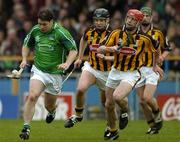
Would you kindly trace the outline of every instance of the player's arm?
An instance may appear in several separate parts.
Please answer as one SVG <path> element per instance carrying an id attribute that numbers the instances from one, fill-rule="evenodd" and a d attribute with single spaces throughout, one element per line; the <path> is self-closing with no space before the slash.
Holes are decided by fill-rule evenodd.
<path id="1" fill-rule="evenodd" d="M 82 37 L 81 36 L 79 47 L 79 52 L 78 57 L 74 64 L 74 66 L 79 68 L 82 62 L 82 60 L 85 50 L 87 46 L 87 40 L 86 31 Z"/>
<path id="2" fill-rule="evenodd" d="M 162 40 L 166 41 L 164 42 L 164 46 L 162 48 L 163 52 L 162 53 L 159 57 L 158 62 L 161 63 L 164 61 L 172 50 L 172 48 L 171 48 L 167 37 Z"/>
<path id="3" fill-rule="evenodd" d="M 104 60 L 109 61 L 114 61 L 114 56 L 106 56 L 103 54 L 98 53 L 97 56 L 98 57 Z"/>
<path id="4" fill-rule="evenodd" d="M 71 65 L 72 63 L 75 59 L 77 55 L 77 51 L 75 50 L 70 50 L 66 61 L 65 63 L 68 63 L 66 64 Z"/>
<path id="5" fill-rule="evenodd" d="M 29 54 L 30 50 L 28 49 L 30 48 L 24 47 L 22 49 L 22 61 L 20 65 L 20 68 L 25 68 L 25 67 L 27 64 L 27 58 Z"/>
<path id="6" fill-rule="evenodd" d="M 20 65 L 20 68 L 25 68 L 25 67 L 27 64 L 27 58 L 30 52 L 30 48 L 34 46 L 35 44 L 35 40 L 33 36 L 33 29 L 32 29 L 29 34 L 27 34 L 24 40 L 23 46 L 22 49 L 22 61 Z"/>
<path id="7" fill-rule="evenodd" d="M 114 61 L 114 56 L 106 56 L 105 55 L 104 60 L 109 61 Z"/>
<path id="8" fill-rule="evenodd" d="M 59 39 L 62 44 L 64 45 L 65 49 L 67 49 L 69 51 L 69 55 L 68 53 L 67 58 L 65 62 L 59 65 L 58 64 L 58 69 L 67 70 L 72 63 L 75 59 L 77 55 L 77 49 L 76 44 L 74 40 L 71 35 L 66 29 L 62 28 L 62 31 L 60 31 Z"/>
<path id="9" fill-rule="evenodd" d="M 85 50 L 87 46 L 87 41 L 85 41 L 83 37 L 82 37 L 80 41 L 79 51 L 78 58 L 80 60 L 82 60 L 84 53 Z"/>
<path id="10" fill-rule="evenodd" d="M 119 34 L 120 30 L 116 30 L 112 31 L 112 32 L 106 42 L 105 45 L 100 46 L 97 50 L 98 53 L 104 53 L 102 54 L 109 53 L 113 53 L 118 51 L 119 50 L 118 47 Z"/>

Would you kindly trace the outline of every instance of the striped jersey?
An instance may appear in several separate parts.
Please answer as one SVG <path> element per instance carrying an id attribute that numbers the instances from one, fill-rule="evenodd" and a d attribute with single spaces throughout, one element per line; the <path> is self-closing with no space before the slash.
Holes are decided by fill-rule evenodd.
<path id="1" fill-rule="evenodd" d="M 55 21 L 52 28 L 49 32 L 44 33 L 40 31 L 39 25 L 35 25 L 27 35 L 24 41 L 23 47 L 28 48 L 34 48 L 34 65 L 40 70 L 47 73 L 54 74 L 61 74 L 64 72 L 63 71 L 58 69 L 57 66 L 58 65 L 65 62 L 66 60 L 67 55 L 70 50 L 77 50 L 77 48 L 75 42 L 69 32 L 64 28 L 57 23 Z"/>
<path id="2" fill-rule="evenodd" d="M 153 26 L 152 24 L 151 27 L 147 32 L 146 34 L 147 34 L 153 38 L 155 40 L 159 42 L 160 48 L 160 53 L 162 53 L 164 51 L 171 51 L 171 48 L 170 47 L 167 39 L 160 30 L 154 27 Z M 153 52 L 148 50 L 148 46 L 145 51 L 144 58 L 144 66 L 150 67 L 153 66 Z"/>
<path id="3" fill-rule="evenodd" d="M 110 71 L 111 67 L 113 63 L 110 61 L 106 61 L 100 58 L 99 58 L 96 56 L 97 54 L 95 50 L 91 50 L 91 48 L 97 48 L 101 45 L 104 45 L 109 36 L 111 32 L 111 29 L 110 28 L 106 30 L 105 30 L 102 32 L 97 31 L 94 27 L 89 27 L 85 32 L 83 36 L 83 41 L 84 39 L 87 43 L 87 45 L 89 49 L 89 59 L 88 61 L 91 66 L 92 67 L 97 70 L 104 71 Z M 112 53 L 109 53 L 105 54 L 105 56 L 113 56 L 113 54 Z"/>
<path id="4" fill-rule="evenodd" d="M 133 49 L 135 52 L 135 53 L 131 55 L 129 54 L 115 53 L 114 55 L 115 57 L 113 66 L 118 70 L 123 71 L 131 71 L 139 69 L 143 64 L 143 56 L 145 51 L 145 47 L 149 47 L 148 50 L 154 52 L 158 49 L 157 42 L 156 42 L 149 36 L 138 31 L 137 31 L 133 34 L 129 34 L 125 31 L 124 27 L 122 30 L 114 30 L 111 34 L 106 44 L 107 46 L 111 46 L 118 45 L 118 47 L 121 47 L 121 49 L 129 48 Z"/>

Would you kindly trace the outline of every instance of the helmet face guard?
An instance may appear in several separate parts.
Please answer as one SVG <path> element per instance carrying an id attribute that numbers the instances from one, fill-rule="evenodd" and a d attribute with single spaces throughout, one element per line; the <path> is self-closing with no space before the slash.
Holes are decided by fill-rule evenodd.
<path id="1" fill-rule="evenodd" d="M 103 30 L 107 28 L 109 24 L 109 19 L 110 15 L 108 11 L 109 10 L 107 10 L 103 8 L 99 8 L 95 10 L 93 14 L 93 21 L 94 25 L 97 30 Z"/>
<path id="2" fill-rule="evenodd" d="M 134 9 L 130 9 L 127 13 L 125 22 L 127 30 L 128 29 L 129 30 L 133 30 L 133 29 L 138 27 L 140 22 L 143 20 L 144 16 L 142 12 L 138 10 Z"/>
<path id="3" fill-rule="evenodd" d="M 144 18 L 142 22 L 142 25 L 146 26 L 151 24 L 152 20 L 152 9 L 149 7 L 143 7 L 139 10 L 144 14 Z"/>

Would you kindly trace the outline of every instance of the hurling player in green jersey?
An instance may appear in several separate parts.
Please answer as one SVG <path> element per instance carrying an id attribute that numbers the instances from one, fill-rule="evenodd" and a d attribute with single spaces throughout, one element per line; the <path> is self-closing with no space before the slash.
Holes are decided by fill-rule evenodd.
<path id="1" fill-rule="evenodd" d="M 23 68 L 26 67 L 28 54 L 31 48 L 35 49 L 34 50 L 34 63 L 31 70 L 30 86 L 29 91 L 29 95 L 25 104 L 24 112 L 23 116 L 24 122 L 23 128 L 20 134 L 20 138 L 26 140 L 24 139 L 29 139 L 30 131 L 30 123 L 33 117 L 35 109 L 35 105 L 40 95 L 44 92 L 45 96 L 45 106 L 48 112 L 46 119 L 46 123 L 51 123 L 55 117 L 56 104 L 57 94 L 61 91 L 62 81 L 62 74 L 64 70 L 68 69 L 71 64 L 75 59 L 77 54 L 77 48 L 75 42 L 69 32 L 64 28 L 53 20 L 53 14 L 49 9 L 44 9 L 39 12 L 38 17 L 38 24 L 34 26 L 24 40 L 22 51 L 22 61 L 19 67 Z"/>

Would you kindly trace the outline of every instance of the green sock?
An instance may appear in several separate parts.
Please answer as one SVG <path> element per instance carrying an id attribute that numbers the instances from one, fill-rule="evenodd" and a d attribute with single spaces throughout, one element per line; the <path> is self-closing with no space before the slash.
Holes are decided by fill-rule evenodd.
<path id="1" fill-rule="evenodd" d="M 30 129 L 30 125 L 28 123 L 24 123 L 23 128 Z"/>

